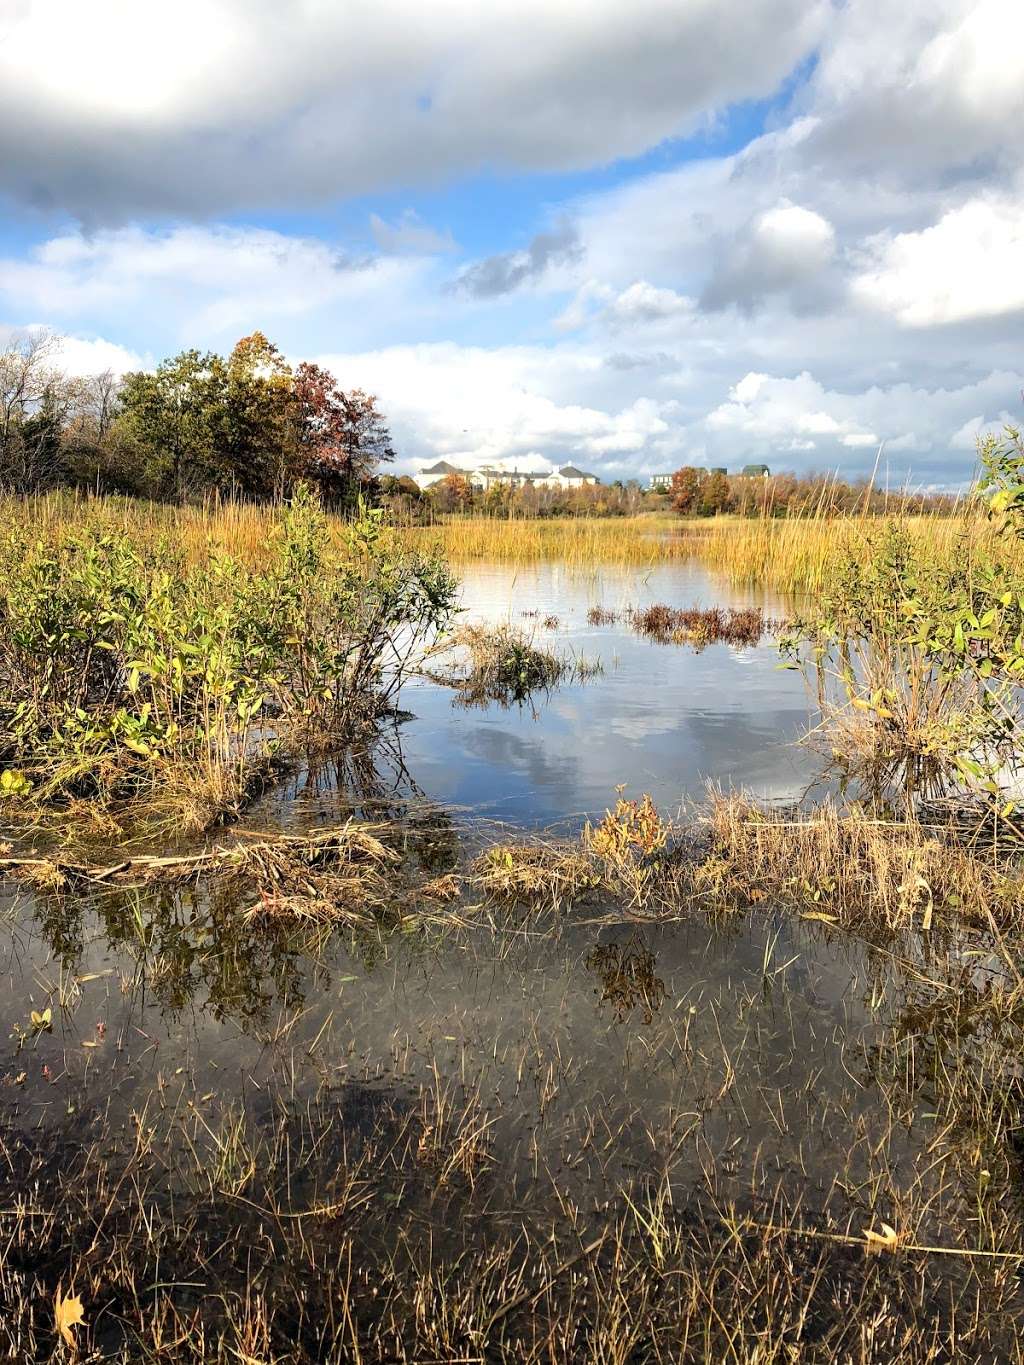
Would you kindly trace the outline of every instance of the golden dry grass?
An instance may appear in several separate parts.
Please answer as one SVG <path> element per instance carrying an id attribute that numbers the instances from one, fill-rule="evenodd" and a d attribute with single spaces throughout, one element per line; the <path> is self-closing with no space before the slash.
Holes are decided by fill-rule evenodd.
<path id="1" fill-rule="evenodd" d="M 642 567 L 668 562 L 697 562 L 736 585 L 766 585 L 788 593 L 814 592 L 831 581 L 845 558 L 865 559 L 872 554 L 871 532 L 879 523 L 875 517 L 821 515 L 791 519 L 720 517 L 684 520 L 668 514 L 650 513 L 632 517 L 597 519 L 502 520 L 456 516 L 429 527 L 408 528 L 402 533 L 417 545 L 439 544 L 454 564 L 485 560 L 519 564 L 556 559 L 579 569 L 606 562 Z M 955 516 L 903 516 L 910 540 L 926 559 L 966 559 L 983 549 L 996 556 L 1024 557 L 1021 547 L 999 536 L 980 510 L 966 506 Z"/>
<path id="2" fill-rule="evenodd" d="M 428 526 L 400 528 L 403 539 L 419 548 L 438 545 L 455 566 L 480 560 L 519 564 L 555 559 L 582 570 L 605 562 L 647 568 L 666 562 L 697 562 L 737 585 L 763 584 L 791 594 L 814 591 L 830 581 L 844 556 L 867 557 L 871 552 L 869 533 L 878 518 L 820 515 L 789 519 L 722 517 L 683 520 L 670 513 L 656 512 L 618 518 L 503 519 L 453 515 Z M 200 505 L 174 506 L 118 496 L 54 493 L 32 497 L 0 499 L 0 529 L 32 525 L 42 538 L 70 524 L 91 524 L 112 531 L 129 530 L 137 541 L 164 539 L 179 548 L 187 560 L 200 562 L 214 552 L 224 552 L 253 567 L 265 563 L 271 551 L 279 518 L 276 508 L 215 499 Z M 966 504 L 956 516 L 909 516 L 901 519 L 924 556 L 949 560 L 983 549 L 1024 562 L 1024 549 L 1009 539 L 1001 539 L 981 512 Z M 331 529 L 340 539 L 345 522 L 332 516 Z"/>
<path id="3" fill-rule="evenodd" d="M 712 793 L 707 818 L 713 837 L 712 850 L 694 870 L 694 888 L 720 902 L 785 904 L 846 923 L 861 921 L 883 922 L 891 928 L 930 928 L 933 922 L 1019 928 L 1024 921 L 1024 877 L 1018 862 L 1000 856 L 990 847 L 970 846 L 951 829 L 910 819 L 899 821 L 876 819 L 856 807 L 842 811 L 831 800 L 805 813 L 789 813 L 767 808 L 741 796 Z"/>

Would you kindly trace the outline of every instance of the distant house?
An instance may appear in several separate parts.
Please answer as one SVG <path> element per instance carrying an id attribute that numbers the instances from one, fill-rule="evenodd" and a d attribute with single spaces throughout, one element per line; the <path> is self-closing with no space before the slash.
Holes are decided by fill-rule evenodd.
<path id="1" fill-rule="evenodd" d="M 740 477 L 769 477 L 770 473 L 769 467 L 765 464 L 754 463 L 743 466 L 740 472 Z"/>
<path id="2" fill-rule="evenodd" d="M 475 490 L 486 491 L 497 485 L 519 488 L 526 486 L 557 488 L 573 488 L 600 483 L 598 477 L 570 465 L 544 472 L 521 471 L 516 468 L 510 469 L 496 465 L 481 465 L 469 468 L 455 466 L 442 459 L 429 467 L 423 467 L 413 478 L 420 488 L 425 489 L 453 474 L 465 478 Z"/>
<path id="3" fill-rule="evenodd" d="M 451 475 L 457 475 L 469 479 L 472 472 L 455 466 L 446 461 L 442 460 L 429 467 L 425 467 L 412 477 L 421 489 L 425 489 Z"/>
<path id="4" fill-rule="evenodd" d="M 712 475 L 720 474 L 721 475 L 727 475 L 727 471 L 726 467 L 711 467 L 708 472 Z"/>
<path id="5" fill-rule="evenodd" d="M 669 473 L 659 473 L 651 476 L 650 485 L 649 484 L 650 491 L 657 491 L 662 492 L 671 490 L 673 474 Z"/>
<path id="6" fill-rule="evenodd" d="M 553 486 L 575 488 L 587 485 L 596 485 L 599 481 L 597 477 L 591 473 L 583 471 L 572 465 L 566 465 L 546 476 L 546 480 Z"/>

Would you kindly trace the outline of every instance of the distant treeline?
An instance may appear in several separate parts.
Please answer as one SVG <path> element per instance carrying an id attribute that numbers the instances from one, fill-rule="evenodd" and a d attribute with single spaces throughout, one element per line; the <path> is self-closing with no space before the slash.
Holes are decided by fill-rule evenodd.
<path id="1" fill-rule="evenodd" d="M 70 485 L 176 500 L 218 493 L 260 500 L 284 495 L 301 480 L 316 486 L 329 501 L 347 500 L 374 476 L 377 466 L 394 458 L 390 434 L 374 397 L 356 389 L 344 392 L 331 372 L 306 361 L 292 368 L 260 331 L 240 340 L 228 356 L 190 349 L 160 363 L 155 370 L 75 379 L 59 370 L 54 340 L 33 334 L 11 343 L 0 354 L 0 489 L 23 493 Z"/>
<path id="2" fill-rule="evenodd" d="M 496 482 L 487 490 L 474 489 L 463 475 L 450 474 L 422 491 L 408 475 L 398 479 L 385 476 L 380 481 L 381 491 L 399 513 L 417 521 L 429 520 L 436 513 L 463 513 L 480 516 L 530 518 L 577 516 L 603 517 L 632 515 L 649 505 L 638 480 L 566 488 L 529 484 L 518 487 Z"/>
<path id="3" fill-rule="evenodd" d="M 859 512 L 876 513 L 895 512 L 948 514 L 957 506 L 955 495 L 878 489 L 869 479 L 847 482 L 826 474 L 794 474 L 734 476 L 685 465 L 673 474 L 669 497 L 674 510 L 686 517 L 712 516 L 724 513 L 747 516 L 801 517 L 815 515 L 835 515 Z"/>

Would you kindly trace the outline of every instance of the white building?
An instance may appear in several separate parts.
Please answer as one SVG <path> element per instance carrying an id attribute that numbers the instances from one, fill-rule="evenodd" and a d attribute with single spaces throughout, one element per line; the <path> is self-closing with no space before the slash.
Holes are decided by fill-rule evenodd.
<path id="1" fill-rule="evenodd" d="M 464 477 L 475 490 L 486 491 L 495 485 L 530 486 L 553 488 L 576 488 L 600 483 L 598 477 L 571 465 L 545 471 L 521 471 L 516 468 L 509 469 L 501 465 L 481 465 L 473 467 L 455 466 L 444 459 L 429 466 L 425 466 L 412 476 L 420 488 L 425 490 L 451 474 Z"/>

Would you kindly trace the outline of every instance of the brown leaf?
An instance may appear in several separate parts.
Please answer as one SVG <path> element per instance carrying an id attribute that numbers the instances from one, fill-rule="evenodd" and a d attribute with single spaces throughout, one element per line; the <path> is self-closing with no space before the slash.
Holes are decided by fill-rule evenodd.
<path id="1" fill-rule="evenodd" d="M 85 1324 L 83 1305 L 79 1296 L 69 1294 L 66 1298 L 59 1283 L 53 1300 L 56 1329 L 65 1342 L 72 1350 L 76 1349 L 76 1342 L 71 1327 Z"/>

